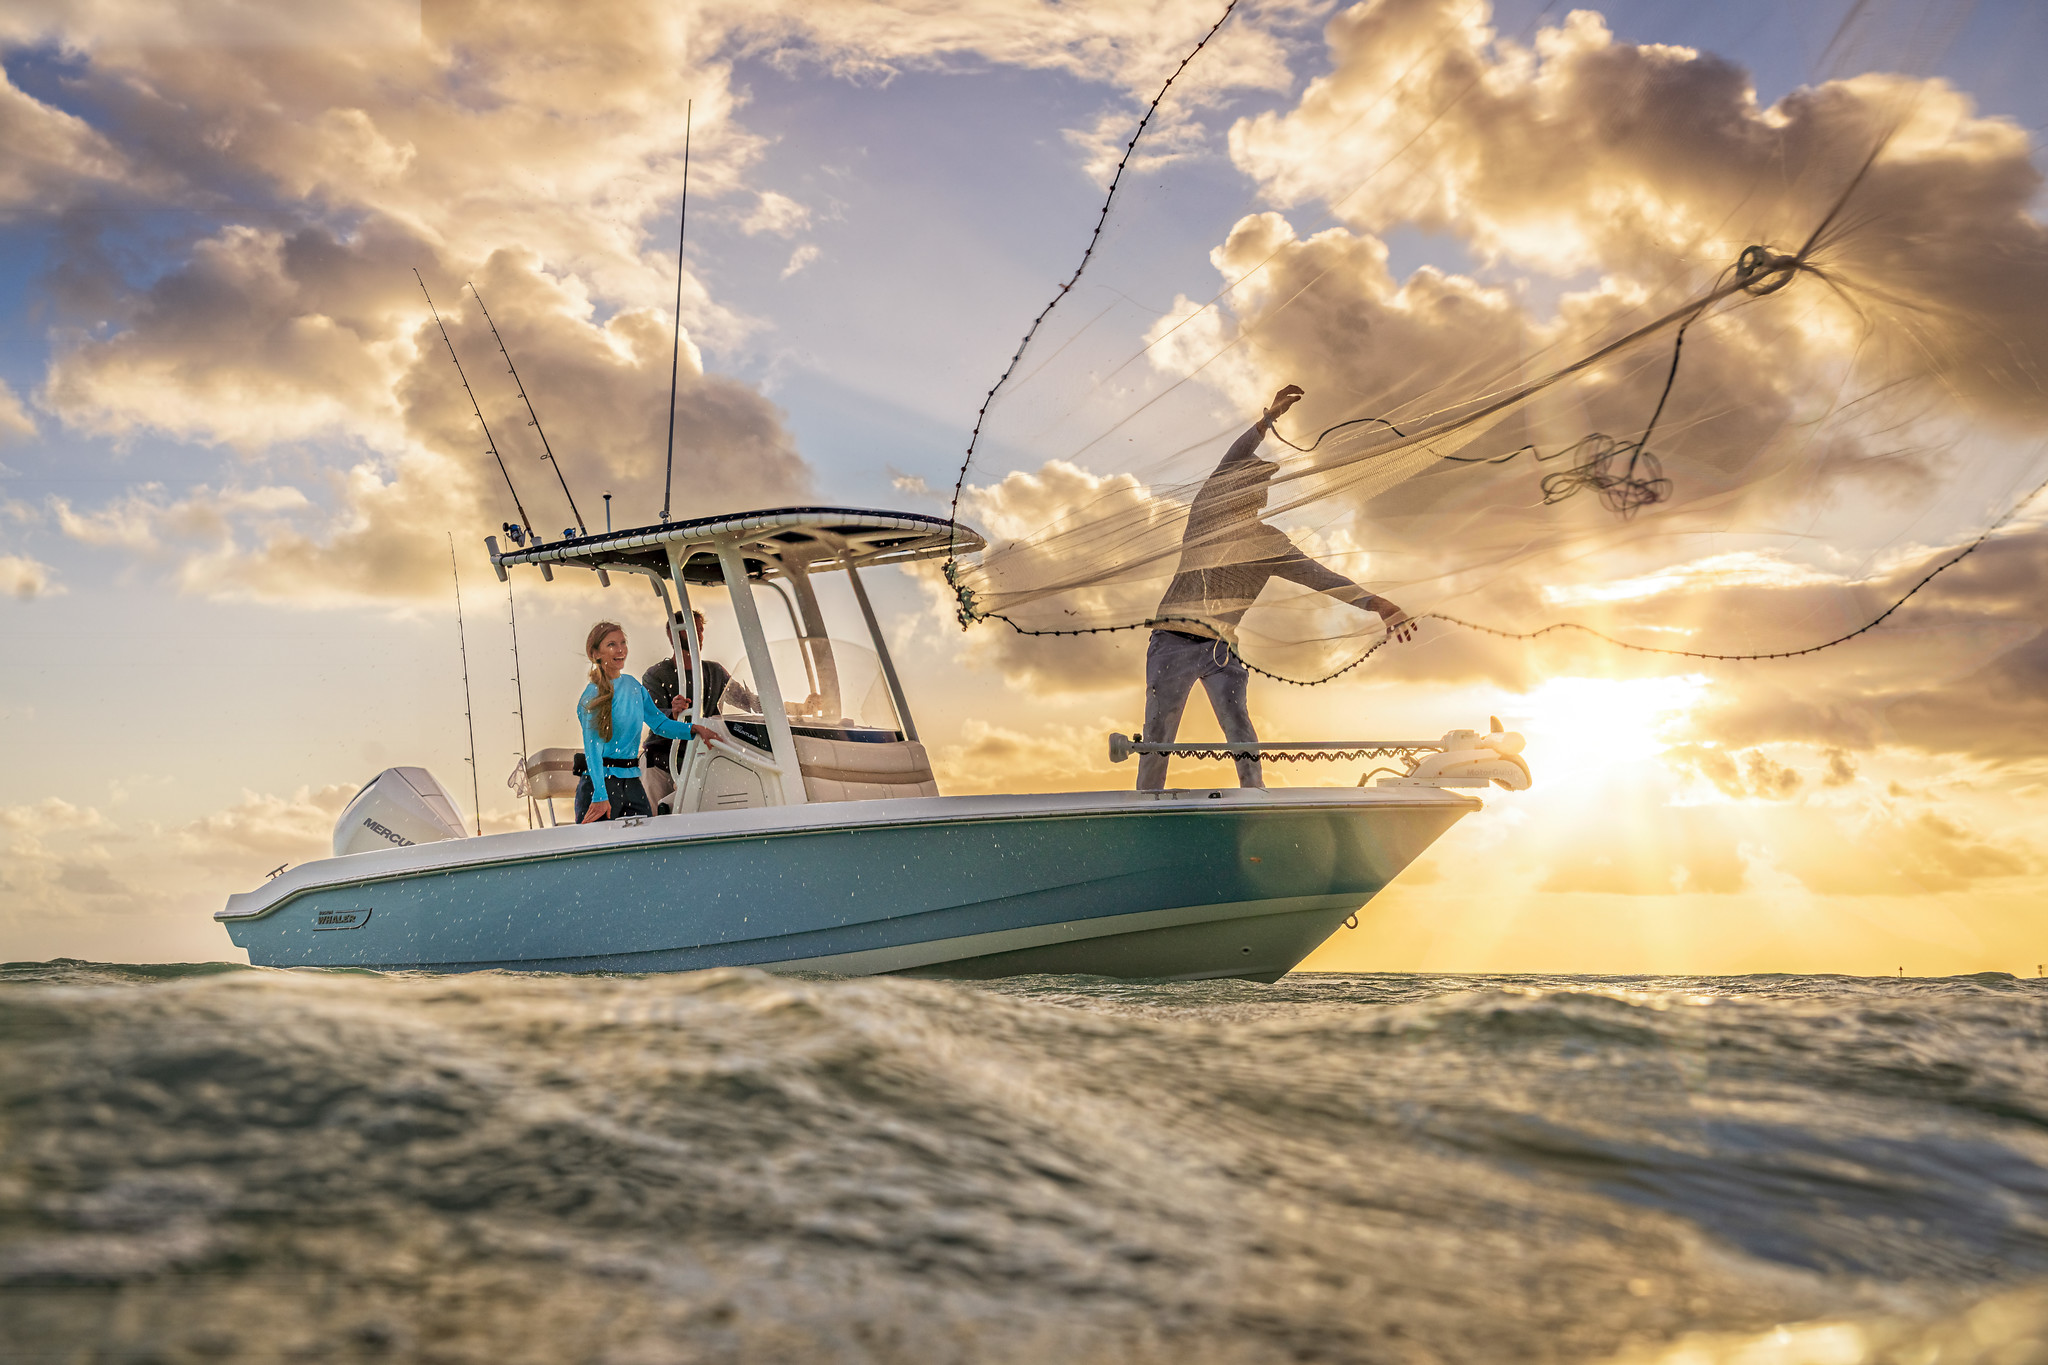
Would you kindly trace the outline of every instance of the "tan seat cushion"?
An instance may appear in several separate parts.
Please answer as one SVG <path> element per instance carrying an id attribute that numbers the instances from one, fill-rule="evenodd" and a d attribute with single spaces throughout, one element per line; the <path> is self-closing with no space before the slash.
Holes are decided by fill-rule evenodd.
<path id="1" fill-rule="evenodd" d="M 813 801 L 849 801 L 939 795 L 924 745 L 909 741 L 878 744 L 826 739 L 797 735 L 795 743 L 808 798 Z"/>
<path id="2" fill-rule="evenodd" d="M 574 761 L 579 751 L 571 748 L 547 748 L 531 753 L 524 763 L 529 794 L 536 799 L 574 796 L 579 780 L 573 771 Z"/>

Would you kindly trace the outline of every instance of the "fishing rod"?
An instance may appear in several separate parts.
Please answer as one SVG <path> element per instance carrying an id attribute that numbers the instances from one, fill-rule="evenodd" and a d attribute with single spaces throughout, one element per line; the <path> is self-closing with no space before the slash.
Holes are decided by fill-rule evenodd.
<path id="1" fill-rule="evenodd" d="M 506 581 L 508 596 L 508 616 L 511 632 L 511 651 L 513 660 L 516 704 L 515 713 L 519 721 L 521 745 L 520 750 L 521 772 L 525 773 L 528 756 L 528 741 L 524 718 L 523 689 L 516 624 L 516 606 L 509 574 Z M 531 789 L 531 780 L 528 776 L 526 793 L 529 829 L 537 827 L 535 804 Z"/>
<path id="2" fill-rule="evenodd" d="M 523 524 L 531 532 L 537 532 L 537 527 L 525 512 L 507 467 L 494 441 L 473 390 L 467 380 L 444 323 L 440 318 L 418 268 L 414 267 L 415 274 L 442 336 L 466 393 L 470 397 L 473 410 L 486 437 L 487 448 L 497 462 Z"/>
<path id="3" fill-rule="evenodd" d="M 519 394 L 529 413 L 529 423 L 539 434 L 548 461 L 552 466 L 571 509 L 579 536 L 588 534 L 586 526 L 542 426 L 503 340 L 480 295 L 472 281 L 465 282 L 477 300 L 502 356 L 506 359 L 509 373 L 514 379 Z"/>
<path id="4" fill-rule="evenodd" d="M 680 312 L 687 224 L 687 200 L 693 101 L 686 101 L 686 130 L 681 211 L 680 215 L 678 260 L 672 350 L 672 369 L 663 503 L 660 520 L 665 524 L 670 520 L 676 406 L 679 368 Z"/>
<path id="5" fill-rule="evenodd" d="M 459 573 L 451 531 L 448 536 L 458 620 L 458 635 L 465 699 L 465 718 L 468 729 L 470 751 L 467 760 L 472 769 L 473 807 L 477 835 L 481 837 L 481 801 L 476 759 L 471 693 L 466 656 L 466 639 L 460 595 Z"/>

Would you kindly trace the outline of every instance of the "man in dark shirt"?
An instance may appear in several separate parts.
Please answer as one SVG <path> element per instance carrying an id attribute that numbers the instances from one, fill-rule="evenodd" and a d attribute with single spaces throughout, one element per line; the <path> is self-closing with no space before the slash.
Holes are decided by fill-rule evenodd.
<path id="1" fill-rule="evenodd" d="M 679 719 L 689 707 L 692 673 L 682 613 L 676 612 L 673 619 L 684 648 L 680 669 L 674 656 L 665 657 L 644 672 L 640 680 L 659 708 Z M 734 680 L 726 667 L 707 658 L 702 665 L 707 702 L 697 719 L 719 715 L 727 702 L 741 711 L 759 712 L 759 698 L 745 685 Z M 641 774 L 651 800 L 656 806 L 675 790 L 669 774 L 673 741 L 650 732 L 642 754 Z M 700 646 L 705 636 L 705 618 L 701 612 L 693 612 Z"/>
<path id="2" fill-rule="evenodd" d="M 1381 616 L 1388 630 L 1405 639 L 1408 616 L 1401 608 L 1301 553 L 1283 533 L 1260 520 L 1276 465 L 1256 456 L 1265 432 L 1304 395 L 1301 387 L 1289 385 L 1280 390 L 1255 425 L 1235 441 L 1190 505 L 1179 569 L 1161 601 L 1147 652 L 1145 742 L 1171 743 L 1193 685 L 1202 683 L 1228 743 L 1257 742 L 1247 707 L 1248 670 L 1234 650 L 1236 628 L 1270 579 L 1284 578 Z M 1162 790 L 1169 760 L 1163 755 L 1141 755 L 1138 772 L 1138 790 Z M 1241 786 L 1263 787 L 1261 765 L 1253 758 L 1235 760 Z"/>

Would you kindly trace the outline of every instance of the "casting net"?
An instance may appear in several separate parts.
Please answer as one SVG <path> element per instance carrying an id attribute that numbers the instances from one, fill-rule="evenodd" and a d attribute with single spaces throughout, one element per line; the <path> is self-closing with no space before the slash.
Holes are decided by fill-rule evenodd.
<path id="1" fill-rule="evenodd" d="M 1390 639 L 1384 602 L 1419 620 L 1422 647 L 1459 632 L 1596 634 L 1620 646 L 1725 658 L 1790 655 L 1899 625 L 1898 601 L 1982 536 L 2027 525 L 2048 429 L 2048 239 L 2033 211 L 2040 180 L 2025 127 L 1998 114 L 1999 91 L 1961 90 L 1945 74 L 1986 39 L 1967 8 L 1861 0 L 1786 20 L 1777 5 L 1754 7 L 1778 69 L 1762 75 L 1657 30 L 1694 6 L 1504 17 L 1467 0 L 1373 0 L 1332 20 L 1326 73 L 1257 114 L 1229 102 L 1226 21 L 1166 87 L 1127 155 L 1077 274 L 1038 322 L 985 408 L 956 493 L 956 515 L 986 532 L 990 548 L 946 565 L 962 621 L 1035 636 L 1168 628 L 1224 638 L 1257 670 L 1302 683 L 1344 674 Z M 1306 391 L 1247 459 L 1224 457 L 1286 384 Z M 1739 4 L 1720 11 L 1723 32 L 1744 32 Z"/>

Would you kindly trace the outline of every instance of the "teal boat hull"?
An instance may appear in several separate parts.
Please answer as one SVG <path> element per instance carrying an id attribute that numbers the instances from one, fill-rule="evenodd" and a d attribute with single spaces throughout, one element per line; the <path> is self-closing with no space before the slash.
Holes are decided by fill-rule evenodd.
<path id="1" fill-rule="evenodd" d="M 217 917 L 256 965 L 454 972 L 481 970 L 650 972 L 738 966 L 860 974 L 903 972 L 969 978 L 1051 971 L 1145 978 L 1276 978 L 1293 967 L 1478 802 L 1446 791 L 1292 790 L 1270 792 L 1097 793 L 1034 797 L 920 798 L 666 817 L 636 822 L 527 831 L 334 858 L 292 869 L 258 893 L 235 897 Z"/>

